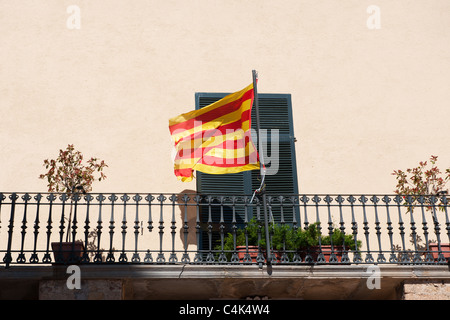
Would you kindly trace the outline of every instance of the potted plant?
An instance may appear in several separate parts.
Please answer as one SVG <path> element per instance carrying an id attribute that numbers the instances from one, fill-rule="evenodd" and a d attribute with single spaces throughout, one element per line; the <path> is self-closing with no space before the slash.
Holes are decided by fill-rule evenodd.
<path id="1" fill-rule="evenodd" d="M 354 236 L 350 234 L 346 234 L 338 228 L 334 228 L 331 235 L 322 235 L 319 231 L 319 223 L 309 224 L 308 227 L 298 231 L 298 238 L 296 245 L 299 249 L 302 259 L 308 262 L 318 261 L 319 254 L 323 254 L 326 263 L 332 261 L 331 257 L 334 253 L 337 262 L 341 263 L 343 254 L 348 252 L 349 250 L 358 251 L 362 244 L 360 240 L 355 241 Z"/>
<path id="2" fill-rule="evenodd" d="M 298 247 L 297 241 L 299 236 L 299 229 L 295 229 L 289 224 L 283 224 L 271 223 L 269 226 L 269 232 L 270 238 L 273 257 L 272 256 L 272 261 L 276 261 L 280 262 L 285 261 L 291 261 L 294 257 L 294 252 L 296 252 Z M 266 241 L 265 237 L 260 240 L 261 247 L 266 248 Z"/>
<path id="3" fill-rule="evenodd" d="M 435 210 L 444 212 L 447 210 L 449 199 L 447 198 L 448 190 L 445 185 L 450 181 L 450 168 L 447 168 L 444 172 L 439 169 L 436 164 L 438 156 L 431 156 L 429 162 L 430 163 L 421 161 L 417 167 L 407 169 L 406 172 L 401 170 L 394 170 L 392 174 L 396 177 L 397 183 L 395 193 L 403 197 L 408 213 L 413 213 L 415 207 L 420 206 L 430 213 L 435 230 L 439 231 L 439 225 Z M 430 240 L 426 241 L 426 251 L 423 253 L 427 256 L 431 253 L 434 260 L 440 260 L 439 253 L 443 251 L 442 259 L 450 260 L 450 243 L 441 243 L 439 236 L 439 232 L 436 232 L 437 240 Z"/>
<path id="4" fill-rule="evenodd" d="M 355 242 L 353 235 L 347 235 L 339 229 L 335 228 L 331 236 L 322 236 L 319 231 L 318 223 L 310 224 L 306 229 L 300 228 L 295 228 L 288 224 L 282 224 L 270 223 L 269 230 L 273 252 L 276 261 L 281 262 L 286 258 L 290 261 L 293 261 L 295 254 L 299 255 L 302 260 L 306 262 L 316 262 L 320 252 L 324 255 L 325 261 L 329 262 L 332 251 L 330 246 L 333 242 L 333 252 L 337 257 L 339 263 L 342 255 L 345 251 L 359 249 L 361 245 L 361 241 Z M 265 237 L 265 227 L 261 226 L 254 218 L 247 224 L 247 228 L 237 230 L 236 235 L 236 242 L 232 233 L 228 234 L 224 241 L 224 251 L 233 252 L 236 244 L 236 250 L 240 261 L 244 261 L 245 255 L 249 254 L 253 262 L 255 262 L 258 254 L 262 252 L 265 255 L 266 242 Z M 221 246 L 217 246 L 215 250 L 221 250 Z M 246 233 L 247 235 L 247 244 L 246 241 Z"/>
<path id="5" fill-rule="evenodd" d="M 81 152 L 75 150 L 74 146 L 69 144 L 65 150 L 60 150 L 59 155 L 56 159 L 44 160 L 44 165 L 47 171 L 39 176 L 40 179 L 46 179 L 48 183 L 47 186 L 49 192 L 55 192 L 62 193 L 61 196 L 64 202 L 70 199 L 70 210 L 68 220 L 68 226 L 66 232 L 66 238 L 63 242 L 64 232 L 63 224 L 66 218 L 64 215 L 64 209 L 61 219 L 61 226 L 60 241 L 51 243 L 56 263 L 70 263 L 79 262 L 81 256 L 85 249 L 82 241 L 76 241 L 70 238 L 70 226 L 72 218 L 73 201 L 79 198 L 80 193 L 89 193 L 92 189 L 92 184 L 94 180 L 103 181 L 106 177 L 102 171 L 107 166 L 105 162 L 96 158 L 91 158 L 83 165 L 83 156 Z M 95 172 L 99 172 L 99 178 L 94 177 Z"/>
<path id="6" fill-rule="evenodd" d="M 263 230 L 260 226 L 255 218 L 253 218 L 247 223 L 246 228 L 237 229 L 235 237 L 232 233 L 228 233 L 224 241 L 224 245 L 223 249 L 227 252 L 227 259 L 230 260 L 232 255 L 231 252 L 236 251 L 239 261 L 249 262 L 251 261 L 255 263 L 259 252 L 258 232 L 261 232 L 261 238 L 263 235 Z M 221 250 L 221 246 L 219 244 L 214 248 L 217 250 Z"/>
<path id="7" fill-rule="evenodd" d="M 238 230 L 237 243 L 236 247 L 240 261 L 245 260 L 245 256 L 248 254 L 254 263 L 257 260 L 258 254 L 262 254 L 265 259 L 267 257 L 266 248 L 265 227 L 261 225 L 254 217 L 248 224 L 246 230 L 242 229 Z M 269 226 L 269 231 L 273 253 L 276 261 L 281 261 L 282 257 L 282 254 L 294 249 L 296 236 L 292 227 L 288 224 L 281 224 L 271 223 Z M 245 244 L 245 232 L 247 234 L 248 250 Z M 227 236 L 232 239 L 232 235 L 230 234 Z"/>

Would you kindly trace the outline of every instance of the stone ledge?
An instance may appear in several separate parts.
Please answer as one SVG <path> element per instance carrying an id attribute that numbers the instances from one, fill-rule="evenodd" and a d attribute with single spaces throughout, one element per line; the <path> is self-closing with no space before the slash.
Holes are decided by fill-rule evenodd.
<path id="1" fill-rule="evenodd" d="M 343 265 L 287 266 L 273 266 L 270 275 L 267 268 L 259 269 L 254 265 L 196 265 L 192 264 L 156 265 L 121 265 L 117 264 L 105 265 L 80 265 L 80 269 L 85 279 L 140 278 L 150 279 L 155 278 L 190 278 L 194 279 L 209 278 L 296 278 L 319 279 L 354 278 L 359 279 L 368 277 L 367 268 L 372 265 Z M 425 279 L 450 280 L 450 269 L 446 266 L 431 266 L 427 265 L 415 266 L 389 265 L 377 265 L 380 269 L 381 276 L 387 278 L 406 279 Z M 0 268 L 0 280 L 5 279 L 67 279 L 67 266 L 14 266 L 8 269 Z"/>
<path id="2" fill-rule="evenodd" d="M 0 290 L 2 298 L 55 299 L 62 297 L 66 299 L 118 299 L 119 295 L 123 299 L 242 299 L 249 296 L 263 296 L 273 299 L 395 299 L 414 297 L 403 294 L 403 284 L 418 281 L 425 283 L 450 282 L 450 273 L 447 266 L 413 266 L 379 265 L 380 277 L 380 289 L 370 289 L 367 283 L 371 274 L 367 268 L 371 265 L 351 265 L 341 266 L 337 265 L 305 266 L 273 266 L 270 275 L 265 267 L 259 270 L 257 266 L 209 265 L 80 265 L 82 291 L 67 290 L 66 281 L 70 275 L 67 271 L 67 266 L 14 266 L 9 269 L 0 269 Z M 110 281 L 115 282 L 115 290 L 105 289 Z M 46 296 L 42 291 L 53 292 L 53 298 L 49 292 Z"/>

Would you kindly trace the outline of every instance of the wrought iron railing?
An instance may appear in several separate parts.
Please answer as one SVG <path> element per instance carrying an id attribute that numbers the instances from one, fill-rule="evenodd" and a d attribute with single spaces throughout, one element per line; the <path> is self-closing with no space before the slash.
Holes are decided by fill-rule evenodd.
<path id="1" fill-rule="evenodd" d="M 447 196 L 347 195 L 266 195 L 269 247 L 265 242 L 266 231 L 261 196 L 241 195 L 161 194 L 76 194 L 72 195 L 48 193 L 0 193 L 0 254 L 6 267 L 18 264 L 128 263 L 135 264 L 263 264 L 267 263 L 299 265 L 308 264 L 371 264 L 375 263 L 406 264 L 444 264 L 448 262 L 450 235 L 449 205 Z"/>

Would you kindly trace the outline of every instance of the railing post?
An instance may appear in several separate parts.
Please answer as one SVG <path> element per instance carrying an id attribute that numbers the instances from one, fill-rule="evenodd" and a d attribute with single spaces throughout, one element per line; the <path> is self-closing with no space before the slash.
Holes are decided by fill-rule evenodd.
<path id="1" fill-rule="evenodd" d="M 381 230 L 380 223 L 378 215 L 377 204 L 379 202 L 379 198 L 375 195 L 370 198 L 374 205 L 375 217 L 375 227 L 378 243 L 379 251 L 377 259 L 378 264 L 379 263 L 385 263 L 386 261 L 382 250 L 381 239 Z"/>
<path id="2" fill-rule="evenodd" d="M 1 228 L 1 218 L 2 204 L 3 200 L 7 199 L 6 198 L 6 196 L 2 193 L 0 193 L 0 230 Z"/>
<path id="3" fill-rule="evenodd" d="M 399 232 L 401 237 L 402 245 L 402 251 L 400 261 L 401 259 L 401 263 L 408 263 L 409 261 L 408 255 L 406 254 L 405 239 L 405 229 L 404 224 L 401 213 L 401 208 L 402 196 L 398 195 L 394 198 L 394 202 L 398 203 L 397 204 L 399 221 Z"/>
<path id="4" fill-rule="evenodd" d="M 62 244 L 63 242 L 65 226 L 64 227 L 65 219 L 65 202 L 67 201 L 68 197 L 65 193 L 60 196 L 60 200 L 62 201 L 62 209 L 61 214 L 60 227 L 59 225 L 60 233 L 59 231 L 60 237 L 59 244 L 57 253 L 55 255 L 55 262 L 58 263 L 63 263 L 64 261 Z M 69 230 L 67 230 L 67 234 L 69 234 Z"/>
<path id="5" fill-rule="evenodd" d="M 450 241 L 450 222 L 448 214 L 448 200 L 446 196 L 447 195 L 443 195 L 442 199 L 440 200 L 442 201 L 445 214 L 446 222 L 446 228 L 449 241 Z M 450 264 L 450 260 L 449 258 L 449 262 Z"/>
<path id="6" fill-rule="evenodd" d="M 304 230 L 307 230 L 309 225 L 308 217 L 307 212 L 307 203 L 309 202 L 310 198 L 305 195 L 303 195 L 299 200 L 303 202 L 304 210 Z M 305 256 L 305 260 L 304 262 L 308 263 L 312 263 L 314 262 L 309 248 L 306 248 Z"/>
<path id="7" fill-rule="evenodd" d="M 389 204 L 391 200 L 391 198 L 387 195 L 383 197 L 382 201 L 385 203 L 386 207 L 387 221 L 387 225 L 388 235 L 390 240 L 390 244 L 391 252 L 389 260 L 390 263 L 394 263 L 398 262 L 398 260 L 394 252 L 393 235 L 393 229 L 389 211 Z"/>
<path id="8" fill-rule="evenodd" d="M 24 252 L 24 248 L 27 225 L 27 215 L 28 201 L 33 198 L 27 193 L 21 197 L 24 201 L 24 210 L 21 230 L 22 228 L 21 235 L 21 247 L 20 252 L 17 259 L 17 263 L 25 263 L 26 261 Z"/>
<path id="9" fill-rule="evenodd" d="M 288 263 L 289 261 L 288 255 L 286 252 L 286 235 L 283 231 L 283 244 L 282 253 L 280 258 L 280 262 L 283 263 Z M 286 223 L 285 222 L 283 206 L 284 199 L 285 200 L 283 196 L 279 196 L 280 206 L 280 214 L 281 218 L 280 223 L 282 227 L 284 227 Z M 276 263 L 277 260 L 274 253 L 273 261 L 275 261 Z M 295 213 L 293 210 L 293 217 L 295 217 Z M 296 219 L 294 218 L 293 218 L 294 220 Z"/>
<path id="10" fill-rule="evenodd" d="M 163 252 L 163 243 L 164 227 L 163 208 L 164 202 L 167 198 L 162 194 L 160 194 L 157 199 L 160 203 L 160 211 L 159 230 L 159 236 L 160 242 L 159 240 L 160 247 L 160 251 L 158 254 L 157 259 L 157 263 L 163 263 L 165 262 L 165 258 Z"/>
<path id="11" fill-rule="evenodd" d="M 235 209 L 236 203 L 236 197 L 234 196 L 232 196 L 232 225 L 233 245 L 233 252 L 231 258 L 231 263 L 239 263 L 239 257 L 237 253 L 236 246 L 237 227 L 236 224 L 236 207 Z M 245 202 L 245 197 L 244 200 Z"/>
<path id="12" fill-rule="evenodd" d="M 337 201 L 339 206 L 340 222 L 339 221 L 340 226 L 340 230 L 343 235 L 344 235 L 342 244 L 343 248 L 342 252 L 341 263 L 342 263 L 346 264 L 350 262 L 349 255 L 348 257 L 348 252 L 349 248 L 346 248 L 345 239 L 345 226 L 342 209 L 342 203 L 346 200 L 340 195 L 336 198 L 336 202 Z"/>
<path id="13" fill-rule="evenodd" d="M 362 262 L 362 259 L 360 251 L 359 251 L 357 242 L 358 226 L 356 219 L 355 221 L 354 206 L 355 201 L 356 203 L 356 198 L 352 195 L 350 195 L 347 199 L 348 203 L 349 201 L 350 203 L 352 219 L 351 225 L 352 224 L 351 230 L 352 228 L 352 234 L 354 238 L 354 240 L 356 251 L 354 254 L 353 261 L 354 263 L 358 263 Z"/>
<path id="14" fill-rule="evenodd" d="M 8 197 L 11 199 L 11 211 L 8 230 L 8 237 L 7 250 L 4 258 L 3 261 L 6 265 L 5 268 L 9 268 L 9 266 L 12 261 L 11 249 L 12 243 L 13 231 L 14 225 L 14 221 L 15 209 L 16 201 L 18 198 L 18 194 L 14 193 Z"/>
<path id="15" fill-rule="evenodd" d="M 435 196 L 431 196 L 430 199 L 431 204 L 432 202 L 433 217 L 435 228 L 435 232 L 437 240 L 438 248 L 438 256 L 437 263 L 445 263 L 446 261 L 442 252 L 441 246 L 440 231 L 440 227 L 436 213 L 436 202 L 437 200 Z"/>
<path id="16" fill-rule="evenodd" d="M 426 200 L 424 196 L 420 195 L 417 200 L 420 204 L 422 216 L 423 234 L 424 232 L 425 242 L 425 248 L 426 252 L 425 261 L 427 263 L 434 263 L 434 260 L 429 250 L 428 232 L 428 228 L 426 219 L 425 214 L 424 204 Z"/>
<path id="17" fill-rule="evenodd" d="M 111 213 L 109 230 L 110 238 L 110 246 L 108 254 L 105 262 L 112 263 L 116 260 L 115 259 L 113 252 L 113 239 L 115 226 L 114 225 L 115 221 L 114 220 L 114 203 L 118 198 L 115 194 L 111 194 L 108 198 L 111 202 Z"/>
<path id="18" fill-rule="evenodd" d="M 85 229 L 84 235 L 85 233 L 85 239 L 84 243 L 85 243 L 81 260 L 82 263 L 88 263 L 90 260 L 88 252 L 88 245 L 89 231 L 90 225 L 89 227 L 90 222 L 89 215 L 90 206 L 90 202 L 95 198 L 89 194 L 84 197 L 86 201 L 86 214 L 84 230 Z"/>
<path id="19" fill-rule="evenodd" d="M 249 201 L 248 197 L 244 197 L 244 227 L 245 245 L 245 249 L 246 251 L 244 255 L 243 262 L 245 264 L 249 264 L 252 262 L 251 257 L 249 253 L 248 242 L 248 225 L 249 221 L 248 216 L 248 205 L 251 200 L 251 198 Z M 255 197 L 255 201 L 258 201 L 258 198 Z M 236 243 L 235 241 L 235 245 L 236 247 Z"/>
<path id="20" fill-rule="evenodd" d="M 407 198 L 407 202 L 409 207 L 410 216 L 411 234 L 413 241 L 414 247 L 414 251 L 413 262 L 416 263 L 420 261 L 420 259 L 418 255 L 417 254 L 417 235 L 416 231 L 415 222 L 413 214 L 413 206 L 414 200 L 412 196 L 408 196 Z"/>
<path id="21" fill-rule="evenodd" d="M 190 258 L 188 254 L 188 235 L 189 231 L 188 218 L 188 203 L 190 199 L 188 195 L 184 194 L 182 198 L 182 200 L 184 204 L 184 222 L 183 226 L 184 246 L 184 252 L 181 259 L 182 263 L 188 263 L 190 262 Z"/>
<path id="22" fill-rule="evenodd" d="M 102 227 L 103 229 L 102 222 L 103 224 L 102 217 L 102 205 L 103 201 L 107 198 L 102 194 L 99 194 L 96 198 L 99 203 L 99 212 L 97 222 L 97 249 L 93 260 L 95 264 L 96 263 L 100 263 L 104 261 L 103 260 L 102 254 L 100 251 L 100 243 L 102 232 Z"/>
<path id="23" fill-rule="evenodd" d="M 35 219 L 34 224 L 34 243 L 33 252 L 30 258 L 30 263 L 37 263 L 39 260 L 37 254 L 37 242 L 39 231 L 39 225 L 40 221 L 39 220 L 40 202 L 42 198 L 42 194 L 37 194 L 34 198 L 37 202 L 37 206 Z"/>
<path id="24" fill-rule="evenodd" d="M 276 256 L 274 250 L 275 250 L 272 244 L 273 241 L 272 241 L 274 233 L 274 229 L 270 227 L 271 224 L 274 225 L 275 223 L 273 215 L 272 207 L 273 199 L 271 196 L 267 196 L 267 221 L 268 229 L 265 234 L 266 236 L 266 243 L 267 241 L 267 235 L 269 235 L 268 240 L 269 238 L 269 246 L 266 250 L 270 251 L 270 264 L 276 264 L 277 262 Z M 268 258 L 269 260 L 269 255 Z"/>
<path id="25" fill-rule="evenodd" d="M 319 203 L 322 199 L 317 195 L 315 195 L 312 199 L 312 200 L 315 204 L 316 212 L 316 220 L 318 235 L 318 241 L 319 251 L 317 259 L 317 263 L 324 263 L 326 262 L 325 257 L 322 250 L 322 241 L 321 230 L 322 230 L 320 218 L 319 213 Z"/>
<path id="26" fill-rule="evenodd" d="M 226 263 L 227 261 L 226 254 L 225 256 L 224 249 L 225 226 L 224 215 L 224 202 L 226 198 L 224 196 L 220 196 L 220 214 L 219 227 L 220 239 L 221 251 L 218 259 L 219 263 Z"/>
<path id="27" fill-rule="evenodd" d="M 200 205 L 201 197 L 197 194 L 194 198 L 195 203 L 196 207 L 196 237 L 197 247 L 197 251 L 194 257 L 194 262 L 197 263 L 201 263 L 203 259 L 200 250 L 201 245 L 200 240 L 201 233 L 200 218 Z"/>
<path id="28" fill-rule="evenodd" d="M 148 203 L 149 215 L 147 224 L 148 224 L 147 228 L 149 231 L 151 233 L 154 227 L 153 228 L 152 212 L 152 208 L 151 210 L 152 205 L 151 203 L 155 198 L 153 195 L 149 194 L 145 198 Z M 150 263 L 154 261 L 153 260 L 150 250 L 148 249 L 144 258 L 144 262 L 146 263 Z"/>
<path id="29" fill-rule="evenodd" d="M 175 210 L 175 204 L 178 200 L 178 197 L 174 194 L 168 199 L 173 203 L 171 204 L 172 208 L 172 213 L 171 226 L 172 246 L 172 251 L 170 255 L 169 260 L 170 263 L 175 263 L 179 261 L 175 252 L 175 241 L 176 229 Z"/>
<path id="30" fill-rule="evenodd" d="M 294 233 L 297 233 L 299 226 L 301 229 L 301 220 L 299 204 L 299 199 L 298 195 L 293 195 L 295 196 L 291 196 L 292 205 L 293 219 L 293 227 Z M 301 262 L 301 257 L 299 253 L 299 250 L 294 249 L 294 252 L 292 261 L 295 265 L 296 264 Z M 298 211 L 298 222 L 297 219 L 297 214 L 296 205 L 297 203 Z"/>
<path id="31" fill-rule="evenodd" d="M 256 218 L 258 226 L 257 234 L 258 252 L 256 259 L 256 261 L 258 264 L 261 269 L 262 267 L 265 259 L 264 257 L 263 250 L 261 247 L 262 232 L 261 217 L 261 209 L 259 204 L 261 203 L 258 198 L 257 200 L 258 200 L 256 204 L 257 205 L 256 210 Z M 268 231 L 267 227 L 265 231 Z M 267 244 L 266 242 L 266 246 L 267 248 Z"/>
<path id="32" fill-rule="evenodd" d="M 337 256 L 335 252 L 335 245 L 333 242 L 333 236 L 334 232 L 333 223 L 331 215 L 331 203 L 333 199 L 328 194 L 324 199 L 324 200 L 327 204 L 328 218 L 328 229 L 330 241 L 331 254 L 330 255 L 329 262 L 332 263 L 337 263 L 338 261 Z"/>
<path id="33" fill-rule="evenodd" d="M 53 201 L 57 199 L 57 197 L 52 193 L 46 197 L 49 202 L 49 210 L 46 229 L 47 229 L 46 233 L 47 237 L 46 244 L 46 250 L 44 256 L 42 260 L 43 263 L 49 263 L 51 262 L 50 249 L 50 242 L 52 225 L 52 217 Z"/>
<path id="34" fill-rule="evenodd" d="M 375 261 L 374 260 L 371 253 L 369 241 L 369 229 L 367 217 L 366 212 L 366 205 L 365 205 L 368 199 L 363 194 L 358 200 L 362 203 L 363 213 L 363 224 L 364 234 L 366 239 L 367 249 L 366 257 L 364 261 L 367 263 L 372 263 Z"/>
<path id="35" fill-rule="evenodd" d="M 123 194 L 125 195 L 121 196 L 121 200 L 123 201 L 123 210 L 122 227 L 121 225 L 122 233 L 122 252 L 119 257 L 119 262 L 124 263 L 128 261 L 128 259 L 125 252 L 125 245 L 127 230 L 127 221 L 126 214 L 127 200 L 128 202 L 130 198 L 127 194 Z"/>
<path id="36" fill-rule="evenodd" d="M 72 195 L 71 206 L 71 212 L 72 210 L 72 203 L 73 199 L 75 200 L 74 215 L 73 214 L 72 229 L 72 237 L 71 250 L 69 258 L 69 263 L 73 263 L 78 262 L 78 257 L 75 256 L 75 245 L 77 230 L 77 226 L 78 220 L 77 222 L 78 202 L 81 198 L 78 193 L 76 193 Z M 69 224 L 67 232 L 68 235 L 69 233 L 69 227 L 71 222 L 69 219 Z"/>
<path id="37" fill-rule="evenodd" d="M 207 223 L 208 237 L 208 253 L 206 259 L 207 263 L 214 263 L 215 260 L 212 251 L 212 232 L 213 228 L 212 213 L 212 196 L 208 195 L 210 196 L 207 196 L 208 202 L 208 219 Z"/>
<path id="38" fill-rule="evenodd" d="M 140 262 L 140 258 L 138 252 L 138 244 L 139 228 L 140 230 L 139 223 L 139 202 L 143 199 L 141 198 L 143 197 L 138 194 L 136 194 L 133 198 L 133 199 L 136 203 L 136 212 L 134 224 L 135 244 L 135 251 L 132 257 L 131 261 L 134 262 Z"/>

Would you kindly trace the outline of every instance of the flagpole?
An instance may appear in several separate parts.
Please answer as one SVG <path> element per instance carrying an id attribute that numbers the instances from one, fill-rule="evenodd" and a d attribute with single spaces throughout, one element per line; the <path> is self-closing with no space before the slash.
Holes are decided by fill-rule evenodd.
<path id="1" fill-rule="evenodd" d="M 260 138 L 260 120 L 259 107 L 259 103 L 257 85 L 258 75 L 256 70 L 252 70 L 253 80 L 254 98 L 254 102 L 256 113 L 256 124 L 257 130 L 256 130 L 258 146 L 258 150 L 260 163 L 260 174 L 261 178 L 266 175 L 265 174 L 265 170 L 263 164 L 262 142 Z"/>
<path id="2" fill-rule="evenodd" d="M 267 210 L 267 202 L 264 183 L 265 177 L 264 156 L 262 139 L 261 141 L 260 136 L 260 124 L 259 103 L 257 87 L 257 82 L 258 76 L 256 70 L 252 70 L 253 81 L 254 97 L 256 116 L 256 126 L 258 146 L 258 150 L 260 165 L 260 171 L 261 185 L 259 189 L 262 196 L 263 202 L 264 219 L 265 231 L 266 243 L 267 261 L 267 265 L 270 266 L 271 264 L 270 235 L 269 237 L 269 226 Z"/>

